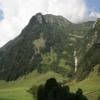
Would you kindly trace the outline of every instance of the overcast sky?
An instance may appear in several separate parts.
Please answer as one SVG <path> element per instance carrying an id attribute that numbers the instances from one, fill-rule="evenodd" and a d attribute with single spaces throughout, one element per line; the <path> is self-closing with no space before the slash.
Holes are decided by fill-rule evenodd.
<path id="1" fill-rule="evenodd" d="M 76 23 L 78 22 L 90 20 L 96 20 L 96 18 L 100 17 L 100 0 L 0 0 L 0 46 L 2 46 L 10 40 L 19 35 L 21 31 L 29 21 L 30 18 L 34 15 L 39 12 L 42 12 L 44 14 L 50 13 L 51 14 L 57 15 L 61 15 L 65 17 L 72 22 Z"/>

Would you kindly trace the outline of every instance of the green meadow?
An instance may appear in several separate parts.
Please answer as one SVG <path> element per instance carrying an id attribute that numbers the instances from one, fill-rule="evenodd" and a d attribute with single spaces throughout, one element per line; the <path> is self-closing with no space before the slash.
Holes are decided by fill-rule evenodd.
<path id="1" fill-rule="evenodd" d="M 53 72 L 49 72 L 45 74 L 40 74 L 36 72 L 38 71 L 35 71 L 26 76 L 22 77 L 15 81 L 10 82 L 0 81 L 0 100 L 34 100 L 34 99 L 31 94 L 27 92 L 32 86 L 38 86 L 39 84 L 43 84 L 48 78 L 53 77 L 57 79 L 57 81 L 62 82 L 62 81 L 66 81 L 70 80 L 66 78 L 66 79 L 62 76 L 58 74 Z M 70 83 L 66 83 L 70 86 L 71 90 L 71 91 L 75 92 L 78 88 L 82 88 L 84 92 L 84 93 L 88 98 L 88 100 L 99 100 L 97 99 L 100 95 L 100 84 L 99 86 L 100 81 L 100 77 L 93 72 L 93 73 L 90 74 L 89 77 L 84 80 L 80 82 L 78 82 L 74 81 Z"/>

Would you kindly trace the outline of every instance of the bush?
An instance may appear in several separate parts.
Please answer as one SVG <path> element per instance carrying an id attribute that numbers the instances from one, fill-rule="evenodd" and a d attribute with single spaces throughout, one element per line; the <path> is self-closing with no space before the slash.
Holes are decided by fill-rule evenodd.
<path id="1" fill-rule="evenodd" d="M 65 85 L 61 85 L 61 84 L 57 82 L 55 78 L 52 78 L 48 79 L 44 85 L 40 85 L 38 88 L 36 87 L 31 88 L 30 90 L 31 92 L 30 93 L 38 99 L 36 100 L 87 100 L 87 97 L 83 95 L 83 93 L 82 89 L 79 89 L 75 92 L 77 93 L 71 93 L 70 90 L 69 86 Z"/>

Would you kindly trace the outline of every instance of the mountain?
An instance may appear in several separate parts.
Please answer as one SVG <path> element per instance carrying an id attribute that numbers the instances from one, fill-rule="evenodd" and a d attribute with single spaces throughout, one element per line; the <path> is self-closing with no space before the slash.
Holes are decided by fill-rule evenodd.
<path id="1" fill-rule="evenodd" d="M 79 69 L 77 75 L 78 75 L 78 79 L 83 79 L 90 73 L 88 72 L 93 72 L 95 68 L 96 67 L 97 67 L 98 75 L 100 72 L 100 19 L 96 19 L 98 20 L 94 23 L 93 27 L 86 36 L 85 39 L 85 43 L 87 43 L 87 46 L 85 47 L 86 49 L 86 54 L 84 55 L 80 61 L 80 62 L 78 66 L 79 66 Z"/>
<path id="2" fill-rule="evenodd" d="M 65 18 L 61 16 L 55 16 L 50 14 L 44 15 L 40 14 L 42 13 L 37 13 L 36 15 L 32 17 L 28 24 L 22 31 L 20 35 L 13 40 L 9 41 L 6 45 L 1 48 L 0 49 L 0 79 L 3 80 L 11 81 L 12 80 L 16 80 L 18 77 L 29 73 L 36 69 L 37 69 L 39 73 L 44 73 L 48 71 L 49 70 L 53 70 L 54 72 L 62 74 L 64 76 L 70 77 L 72 78 L 77 71 L 77 76 L 81 75 L 78 73 L 82 72 L 83 74 L 85 68 L 84 66 L 86 65 L 83 64 L 87 64 L 87 60 L 85 59 L 90 52 L 95 46 L 95 34 L 94 36 L 95 31 L 99 29 L 98 27 L 96 30 L 97 22 L 95 26 L 94 23 L 96 23 L 92 21 L 76 24 L 72 23 Z M 90 69 L 92 69 L 91 67 L 90 65 Z M 100 35 L 96 36 L 99 37 L 99 36 Z M 97 52 L 99 51 L 94 51 Z M 81 63 L 84 62 L 86 63 Z"/>

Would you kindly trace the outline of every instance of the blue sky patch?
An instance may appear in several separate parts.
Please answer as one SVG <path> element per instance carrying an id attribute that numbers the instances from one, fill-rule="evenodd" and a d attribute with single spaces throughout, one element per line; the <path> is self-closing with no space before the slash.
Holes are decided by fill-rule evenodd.
<path id="1" fill-rule="evenodd" d="M 0 21 L 4 18 L 3 13 L 3 12 L 0 8 Z"/>
<path id="2" fill-rule="evenodd" d="M 85 0 L 87 5 L 90 11 L 91 10 L 92 11 L 93 10 L 99 12 L 100 12 L 100 0 Z"/>

